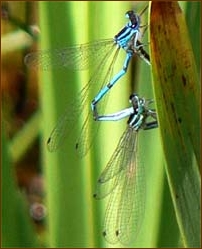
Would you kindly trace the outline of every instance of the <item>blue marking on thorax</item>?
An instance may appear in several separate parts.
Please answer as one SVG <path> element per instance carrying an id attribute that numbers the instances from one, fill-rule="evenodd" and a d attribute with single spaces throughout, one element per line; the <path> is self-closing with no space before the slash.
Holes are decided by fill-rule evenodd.
<path id="1" fill-rule="evenodd" d="M 114 40 L 116 44 L 117 43 L 121 48 L 126 49 L 128 48 L 129 44 L 128 44 L 131 40 L 135 34 L 139 33 L 139 22 L 135 23 L 137 24 L 135 25 L 130 22 L 118 33 L 118 34 L 114 36 Z"/>

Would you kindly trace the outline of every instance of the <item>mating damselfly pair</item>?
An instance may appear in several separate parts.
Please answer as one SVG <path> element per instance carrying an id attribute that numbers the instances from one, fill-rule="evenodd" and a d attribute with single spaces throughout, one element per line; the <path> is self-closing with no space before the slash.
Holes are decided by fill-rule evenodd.
<path id="1" fill-rule="evenodd" d="M 118 241 L 125 243 L 131 239 L 132 232 L 135 234 L 141 219 L 140 211 L 143 207 L 139 190 L 139 179 L 141 179 L 141 171 L 138 167 L 135 159 L 137 150 L 137 134 L 140 129 L 151 129 L 157 126 L 156 115 L 154 110 L 147 108 L 150 101 L 140 98 L 136 94 L 131 97 L 132 107 L 110 115 L 104 115 L 100 114 L 104 110 L 109 91 L 126 73 L 130 62 L 133 55 L 137 55 L 150 66 L 150 59 L 140 40 L 142 35 L 141 28 L 141 15 L 148 8 L 146 7 L 139 16 L 133 11 L 127 11 L 126 16 L 130 21 L 111 39 L 107 39 L 76 46 L 51 50 L 37 52 L 28 54 L 25 58 L 25 63 L 27 66 L 47 70 L 53 69 L 59 67 L 68 68 L 72 68 L 80 70 L 90 67 L 94 67 L 94 73 L 88 82 L 73 101 L 68 105 L 66 110 L 53 130 L 49 138 L 47 143 L 49 151 L 55 151 L 61 145 L 65 138 L 77 124 L 78 117 L 83 113 L 86 117 L 79 137 L 75 144 L 76 149 L 82 157 L 86 154 L 95 139 L 98 127 L 89 131 L 89 123 L 97 121 L 109 121 L 118 120 L 129 116 L 127 129 L 122 136 L 117 148 L 107 166 L 99 178 L 95 198 L 100 199 L 110 194 L 110 199 L 105 218 L 103 234 L 109 243 L 114 243 Z M 125 58 L 122 68 L 117 74 L 113 75 L 113 69 L 116 61 L 121 50 L 125 51 Z M 91 106 L 87 105 L 90 91 L 95 95 L 91 102 Z M 152 122 L 147 122 L 147 117 L 151 117 L 156 120 Z M 134 202 L 137 196 L 138 201 Z M 130 195 L 134 195 L 132 199 Z"/>

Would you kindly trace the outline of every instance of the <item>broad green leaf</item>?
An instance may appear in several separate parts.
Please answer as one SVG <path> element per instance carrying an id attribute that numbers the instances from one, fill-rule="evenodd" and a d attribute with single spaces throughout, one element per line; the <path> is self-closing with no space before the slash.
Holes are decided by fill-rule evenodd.
<path id="1" fill-rule="evenodd" d="M 177 2 L 151 2 L 150 31 L 151 56 L 153 85 L 158 115 L 159 125 L 164 153 L 166 162 L 166 170 L 176 216 L 184 246 L 191 247 L 200 247 L 200 176 L 199 172 L 200 154 L 200 95 L 199 82 L 193 53 L 189 38 L 184 16 Z"/>

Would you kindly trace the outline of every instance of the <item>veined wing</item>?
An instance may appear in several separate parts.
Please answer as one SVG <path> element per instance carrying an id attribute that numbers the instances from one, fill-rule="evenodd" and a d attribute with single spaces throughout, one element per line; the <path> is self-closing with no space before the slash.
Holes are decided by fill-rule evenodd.
<path id="1" fill-rule="evenodd" d="M 37 68 L 43 70 L 50 70 L 54 68 L 66 68 L 78 70 L 83 70 L 87 69 L 92 66 L 97 65 L 103 57 L 112 47 L 116 45 L 112 39 L 105 39 L 88 43 L 74 46 L 70 47 L 38 51 L 27 54 L 24 59 L 24 63 L 29 67 L 33 68 Z"/>
<path id="2" fill-rule="evenodd" d="M 131 145 L 130 144 L 126 144 L 126 141 L 129 141 L 131 134 L 128 129 L 122 135 L 116 148 L 106 167 L 101 174 L 98 179 L 96 192 L 94 197 L 97 199 L 101 199 L 105 197 L 112 192 L 119 182 L 118 179 L 119 179 L 119 175 L 124 169 L 124 168 L 127 164 L 129 159 L 127 156 L 128 152 L 132 149 L 127 147 Z"/>
<path id="3" fill-rule="evenodd" d="M 139 231 L 144 213 L 145 196 L 144 193 L 144 172 L 142 166 L 137 164 L 137 132 L 134 130 L 128 127 L 124 133 L 105 171 L 102 175 L 102 179 L 108 180 L 99 186 L 100 190 L 97 194 L 101 197 L 105 197 L 107 193 L 111 195 L 107 206 L 103 228 L 103 234 L 106 240 L 110 243 L 115 243 L 120 242 L 127 245 L 132 241 L 134 241 Z"/>
<path id="4" fill-rule="evenodd" d="M 103 85 L 108 83 L 111 78 L 113 72 L 114 64 L 116 61 L 119 51 L 117 48 L 114 52 L 110 50 L 105 55 L 100 63 L 95 70 L 90 80 L 78 95 L 76 99 L 68 104 L 65 112 L 62 116 L 54 129 L 51 134 L 47 145 L 50 152 L 57 150 L 71 131 L 79 126 L 78 120 L 81 115 L 84 119 L 84 120 L 79 137 L 75 139 L 75 148 L 80 156 L 84 156 L 90 148 L 98 130 L 100 122 L 94 122 L 90 104 L 92 99 L 103 86 Z M 109 94 L 107 94 L 102 100 L 99 104 L 99 111 L 104 113 L 104 111 Z"/>

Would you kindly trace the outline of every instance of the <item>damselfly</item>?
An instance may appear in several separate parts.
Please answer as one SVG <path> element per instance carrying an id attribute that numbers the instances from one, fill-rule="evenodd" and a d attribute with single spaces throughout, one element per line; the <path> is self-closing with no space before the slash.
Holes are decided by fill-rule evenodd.
<path id="1" fill-rule="evenodd" d="M 144 27 L 140 25 L 140 18 L 148 6 L 138 15 L 133 11 L 127 11 L 126 16 L 130 20 L 113 39 L 101 40 L 81 45 L 71 47 L 42 51 L 34 52 L 27 55 L 24 60 L 26 65 L 32 68 L 38 68 L 44 70 L 48 70 L 62 67 L 83 70 L 89 68 L 96 67 L 93 74 L 89 81 L 78 95 L 78 97 L 73 103 L 69 103 L 65 112 L 52 132 L 47 143 L 49 151 L 55 151 L 63 141 L 65 136 L 72 130 L 76 123 L 75 119 L 83 113 L 88 113 L 82 128 L 82 135 L 76 143 L 76 148 L 81 150 L 80 154 L 85 155 L 92 143 L 92 139 L 98 128 L 92 130 L 89 137 L 83 134 L 88 131 L 90 116 L 88 106 L 88 100 L 89 92 L 95 96 L 91 103 L 91 107 L 94 119 L 97 119 L 98 114 L 96 106 L 98 103 L 106 94 L 110 89 L 126 72 L 132 56 L 136 54 L 148 64 L 150 65 L 150 61 L 149 56 L 143 48 L 143 45 L 140 40 L 141 36 L 140 28 Z M 123 64 L 123 68 L 114 76 L 112 76 L 114 66 L 121 48 L 127 53 Z M 99 104 L 99 110 L 103 110 L 106 97 Z"/>
<path id="2" fill-rule="evenodd" d="M 97 117 L 101 121 L 116 121 L 129 116 L 127 124 L 127 128 L 120 139 L 119 143 L 106 167 L 99 177 L 97 184 L 97 189 L 94 195 L 95 199 L 101 199 L 110 194 L 110 198 L 106 210 L 103 228 L 103 235 L 109 243 L 115 243 L 120 242 L 123 244 L 127 244 L 134 240 L 140 228 L 140 227 L 144 213 L 144 204 L 145 200 L 143 184 L 144 184 L 144 171 L 142 166 L 138 165 L 137 160 L 138 138 L 138 133 L 141 129 L 146 130 L 156 128 L 158 125 L 155 109 L 149 109 L 148 105 L 153 101 L 151 100 L 146 100 L 143 98 L 139 98 L 137 94 L 132 94 L 130 100 L 132 107 L 123 110 L 116 113 Z M 149 117 L 154 120 L 148 121 Z"/>

